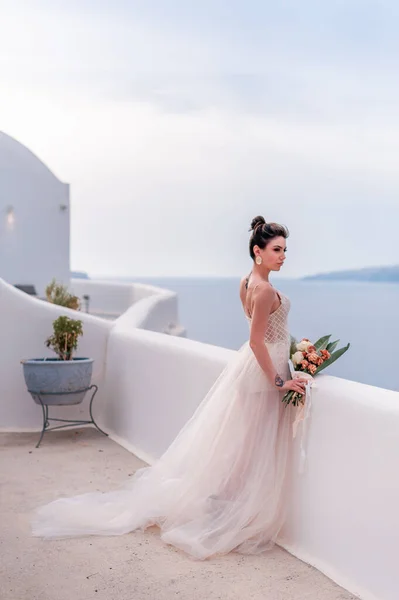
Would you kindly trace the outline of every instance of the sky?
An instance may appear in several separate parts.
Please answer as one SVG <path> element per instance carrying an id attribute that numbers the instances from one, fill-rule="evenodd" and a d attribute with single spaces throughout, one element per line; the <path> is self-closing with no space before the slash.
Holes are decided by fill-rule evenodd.
<path id="1" fill-rule="evenodd" d="M 399 4 L 394 0 L 338 0 L 334 1 L 202 0 L 112 0 L 0 0 L 0 129 L 27 146 L 63 181 L 71 185 L 71 269 L 87 271 L 94 276 L 239 276 L 251 269 L 248 247 L 250 221 L 257 214 L 288 226 L 287 259 L 280 276 L 295 277 L 321 272 L 399 263 L 399 36 Z"/>

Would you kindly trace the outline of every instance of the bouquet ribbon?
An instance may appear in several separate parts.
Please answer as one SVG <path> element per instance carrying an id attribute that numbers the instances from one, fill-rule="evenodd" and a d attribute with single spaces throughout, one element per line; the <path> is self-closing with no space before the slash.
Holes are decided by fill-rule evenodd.
<path id="1" fill-rule="evenodd" d="M 315 379 L 309 374 L 301 372 L 295 372 L 298 374 L 293 377 L 299 377 L 307 379 L 307 382 L 305 386 L 305 399 L 304 404 L 300 405 L 297 411 L 294 423 L 293 424 L 293 438 L 296 438 L 298 428 L 301 422 L 303 423 L 301 440 L 300 445 L 300 453 L 299 472 L 303 473 L 306 461 L 306 444 L 308 431 L 309 419 L 312 404 L 311 389 Z"/>

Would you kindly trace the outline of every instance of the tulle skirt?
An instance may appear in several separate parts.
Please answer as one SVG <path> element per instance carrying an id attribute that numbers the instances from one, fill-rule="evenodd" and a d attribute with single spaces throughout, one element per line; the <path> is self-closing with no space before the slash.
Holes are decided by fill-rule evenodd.
<path id="1" fill-rule="evenodd" d="M 258 364 L 247 342 L 226 367 L 193 415 L 164 454 L 153 466 L 140 469 L 122 488 L 106 493 L 95 492 L 57 500 L 40 508 L 34 516 L 33 535 L 47 538 L 89 535 L 118 535 L 155 525 L 160 528 L 162 539 L 198 559 L 235 551 L 245 554 L 260 553 L 272 546 L 284 522 L 288 480 L 290 474 L 293 414 L 291 406 L 286 407 L 281 401 L 282 393 L 270 384 Z M 267 344 L 275 366 L 282 376 L 288 376 L 288 346 L 281 344 Z"/>

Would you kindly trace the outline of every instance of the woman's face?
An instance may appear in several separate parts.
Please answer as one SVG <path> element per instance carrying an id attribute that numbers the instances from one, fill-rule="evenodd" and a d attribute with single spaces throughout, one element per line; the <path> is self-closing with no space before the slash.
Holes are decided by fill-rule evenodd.
<path id="1" fill-rule="evenodd" d="M 272 271 L 279 271 L 281 268 L 286 258 L 285 252 L 287 248 L 286 245 L 286 239 L 281 236 L 272 239 L 263 250 L 256 246 L 254 248 L 255 256 L 259 254 L 261 256 L 264 266 Z"/>

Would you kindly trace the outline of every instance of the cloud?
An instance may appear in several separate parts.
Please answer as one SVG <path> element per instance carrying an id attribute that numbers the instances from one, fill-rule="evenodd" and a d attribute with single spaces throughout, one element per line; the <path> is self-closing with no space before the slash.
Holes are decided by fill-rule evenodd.
<path id="1" fill-rule="evenodd" d="M 225 2 L 208 0 L 191 6 L 185 2 L 84 2 L 37 2 L 35 6 L 15 0 L 0 23 L 0 128 L 16 137 L 44 159 L 60 178 L 72 184 L 72 266 L 100 274 L 237 274 L 248 268 L 247 242 L 249 221 L 256 213 L 287 224 L 291 230 L 286 275 L 296 275 L 332 269 L 392 262 L 397 253 L 396 239 L 399 132 L 397 108 L 399 87 L 393 74 L 397 55 L 396 6 L 390 3 L 336 2 L 327 6 L 308 0 L 303 3 Z"/>

